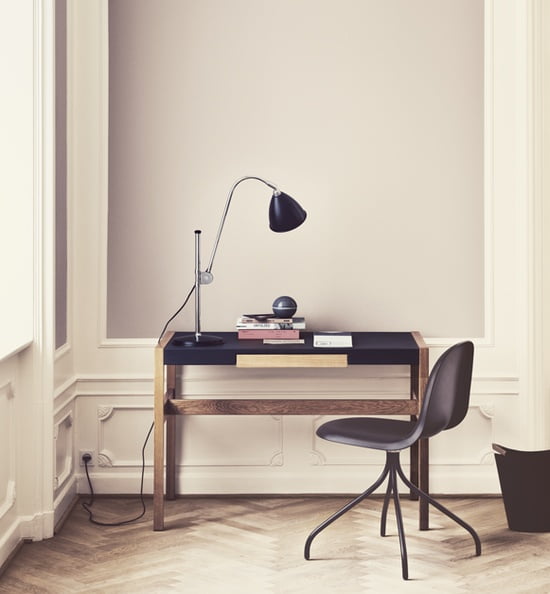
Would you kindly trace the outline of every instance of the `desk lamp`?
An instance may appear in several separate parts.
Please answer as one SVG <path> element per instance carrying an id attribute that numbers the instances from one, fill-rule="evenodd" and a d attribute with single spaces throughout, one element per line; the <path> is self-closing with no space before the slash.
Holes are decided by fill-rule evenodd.
<path id="1" fill-rule="evenodd" d="M 282 192 L 273 184 L 259 177 L 253 176 L 245 176 L 236 181 L 231 188 L 224 208 L 208 265 L 205 271 L 201 271 L 200 260 L 200 240 L 201 230 L 195 230 L 195 279 L 194 283 L 195 301 L 195 333 L 181 337 L 178 341 L 179 345 L 187 347 L 208 346 L 223 344 L 223 339 L 218 336 L 201 334 L 200 311 L 200 291 L 201 285 L 211 284 L 213 280 L 212 267 L 233 194 L 237 186 L 245 180 L 253 179 L 262 182 L 273 190 L 272 196 L 269 208 L 269 225 L 271 230 L 275 232 L 284 232 L 292 230 L 301 225 L 306 218 L 306 212 L 293 198 Z"/>

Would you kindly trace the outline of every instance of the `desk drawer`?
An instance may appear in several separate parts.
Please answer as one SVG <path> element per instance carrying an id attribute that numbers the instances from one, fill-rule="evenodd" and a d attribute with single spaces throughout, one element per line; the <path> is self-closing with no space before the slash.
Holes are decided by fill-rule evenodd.
<path id="1" fill-rule="evenodd" d="M 337 368 L 347 367 L 348 363 L 347 354 L 244 354 L 236 354 L 236 366 L 244 368 L 281 368 L 304 367 L 339 367 Z"/>

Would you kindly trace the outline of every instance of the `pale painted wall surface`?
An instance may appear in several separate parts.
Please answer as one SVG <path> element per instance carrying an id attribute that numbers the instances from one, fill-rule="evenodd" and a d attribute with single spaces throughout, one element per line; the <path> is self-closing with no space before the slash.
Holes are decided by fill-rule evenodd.
<path id="1" fill-rule="evenodd" d="M 13 354 L 32 341 L 34 333 L 33 320 L 33 237 L 34 109 L 33 2 L 27 1 L 19 4 L 13 12 L 12 20 L 2 19 L 0 26 L 0 67 L 4 89 L 0 97 L 0 126 L 2 130 L 0 141 L 0 251 L 1 290 L 0 301 L 0 536 L 0 563 L 4 552 L 20 539 L 20 517 L 24 512 L 22 502 L 16 495 L 23 474 L 18 471 L 22 460 L 19 433 L 24 404 L 28 401 L 19 380 L 19 360 L 21 355 Z M 0 9 L 6 10 L 8 2 L 1 2 Z"/>
<path id="2" fill-rule="evenodd" d="M 269 190 L 251 181 L 241 185 L 234 196 L 214 268 L 215 284 L 202 290 L 204 328 L 232 331 L 236 317 L 246 311 L 268 311 L 277 295 L 292 294 L 311 328 L 371 330 L 419 329 L 428 337 L 482 336 L 484 315 L 483 88 L 483 3 L 478 0 L 395 0 L 293 1 L 207 0 L 202 2 L 113 0 L 110 4 L 109 107 L 109 245 L 107 300 L 107 336 L 115 338 L 154 338 L 192 285 L 194 228 L 202 228 L 203 260 L 207 262 L 226 195 L 233 181 L 248 173 L 269 178 L 299 200 L 309 213 L 307 223 L 290 234 L 274 234 L 266 227 Z M 177 321 L 178 328 L 193 327 L 193 307 L 187 308 Z"/>
<path id="3" fill-rule="evenodd" d="M 33 36 L 32 19 L 33 3 L 27 0 L 13 10 L 13 18 L 3 18 L 0 27 L 0 69 L 3 79 L 3 88 L 0 106 L 0 127 L 2 131 L 0 145 L 0 265 L 2 272 L 2 289 L 0 297 L 0 358 L 6 357 L 32 341 L 33 335 L 33 178 L 34 134 L 33 117 L 34 113 L 33 94 L 34 77 L 33 66 Z M 0 6 L 6 12 L 10 3 L 4 1 Z"/>
<path id="4" fill-rule="evenodd" d="M 36 248 L 35 293 L 36 333 L 32 349 L 0 362 L 0 563 L 5 560 L 21 537 L 40 538 L 52 535 L 53 527 L 77 491 L 88 492 L 77 457 L 80 448 L 96 451 L 92 476 L 97 492 L 136 493 L 139 487 L 140 451 L 152 414 L 153 339 L 107 338 L 108 256 L 108 3 L 68 1 L 68 242 L 67 343 L 55 352 L 53 150 L 53 2 L 33 2 L 33 11 L 40 5 L 47 17 L 35 33 L 39 71 L 49 73 L 36 98 L 44 141 L 35 175 L 40 226 Z M 539 128 L 548 82 L 548 13 L 543 2 L 504 1 L 485 3 L 483 236 L 476 249 L 483 261 L 483 328 L 478 336 L 471 411 L 462 427 L 432 442 L 431 488 L 435 492 L 497 493 L 499 486 L 489 450 L 492 440 L 515 447 L 536 448 L 549 447 L 548 396 L 548 302 L 547 190 L 548 153 L 546 128 Z M 359 491 L 378 468 L 379 457 L 318 442 L 312 432 L 321 419 L 303 417 L 269 418 L 186 419 L 185 454 L 180 459 L 179 492 L 256 492 Z M 224 368 L 192 369 L 184 377 L 190 394 L 215 395 L 258 394 L 287 396 L 332 395 L 340 390 L 344 379 L 346 394 L 395 392 L 403 389 L 403 374 L 388 376 L 377 368 L 344 376 L 293 372 L 276 377 Z M 194 189 L 213 201 L 216 220 L 220 196 L 235 177 L 235 164 L 227 163 L 227 171 L 217 177 L 218 189 L 207 174 Z M 313 176 L 296 167 L 288 181 L 283 174 L 288 168 L 279 164 L 274 177 L 301 200 Z M 211 289 L 209 312 L 222 309 L 223 276 Z M 430 337 L 431 361 L 465 329 L 455 337 Z M 238 198 L 247 208 L 261 201 L 252 188 Z M 151 492 L 151 447 L 147 451 L 145 490 Z M 226 263 L 218 262 L 221 273 L 237 255 L 228 238 Z M 311 257 L 308 264 L 321 274 L 327 267 Z M 212 219 L 209 209 L 194 212 L 200 221 Z M 307 251 L 303 236 L 295 236 L 296 247 Z M 172 309 L 171 304 L 154 305 L 159 312 Z M 179 292 L 170 290 L 175 306 L 180 302 Z M 271 250 L 267 235 L 257 242 Z M 27 3 L 8 3 L 26 11 Z M 311 214 L 322 210 L 307 205 Z M 20 27 L 28 32 L 28 18 Z"/>
<path id="5" fill-rule="evenodd" d="M 308 278 L 328 278 L 339 262 L 317 260 L 312 247 L 334 218 L 326 185 L 352 195 L 358 191 L 366 200 L 352 203 L 359 217 L 370 221 L 368 194 L 355 176 L 364 170 L 357 165 L 350 176 L 333 178 L 326 160 L 321 168 L 294 153 L 288 163 L 283 150 L 259 157 L 248 148 L 270 140 L 243 125 L 243 138 L 232 136 L 234 155 L 226 161 L 217 155 L 221 114 L 212 130 L 203 112 L 195 120 L 182 108 L 180 116 L 194 135 L 185 147 L 176 132 L 171 141 L 194 163 L 193 148 L 202 153 L 199 171 L 185 170 L 181 156 L 168 150 L 147 176 L 147 186 L 134 212 L 119 213 L 109 201 L 107 6 L 99 4 L 93 7 L 77 5 L 74 42 L 79 68 L 73 71 L 73 180 L 75 247 L 75 347 L 78 443 L 97 452 L 93 478 L 101 492 L 135 492 L 138 483 L 141 446 L 148 428 L 144 409 L 151 408 L 152 340 L 138 337 L 144 332 L 151 335 L 178 306 L 188 286 L 183 276 L 192 272 L 192 247 L 180 248 L 180 243 L 192 239 L 192 228 L 204 222 L 204 235 L 212 238 L 225 192 L 233 181 L 250 161 L 265 176 L 268 163 L 276 167 L 270 176 L 305 202 L 312 219 L 282 247 L 307 256 Z M 530 307 L 536 297 L 530 261 L 540 248 L 533 236 L 530 133 L 532 88 L 530 47 L 531 13 L 521 2 L 486 2 L 484 19 L 483 186 L 479 194 L 479 170 L 473 168 L 464 184 L 472 184 L 467 198 L 482 200 L 482 228 L 468 247 L 481 267 L 471 273 L 476 298 L 450 337 L 421 326 L 431 347 L 431 360 L 456 339 L 474 337 L 477 349 L 471 411 L 460 429 L 432 441 L 432 490 L 436 492 L 499 492 L 491 450 L 493 440 L 518 448 L 544 444 L 546 431 L 537 424 L 542 408 L 532 365 L 535 326 Z M 324 419 L 291 417 L 287 418 L 186 418 L 184 443 L 180 443 L 180 492 L 288 492 L 357 491 L 378 469 L 377 455 L 322 443 L 314 437 L 314 427 Z M 185 371 L 186 394 L 230 396 L 246 394 L 329 397 L 337 394 L 394 393 L 403 391 L 403 373 L 389 376 L 381 369 L 315 374 L 296 372 L 276 375 L 225 368 L 193 368 Z M 258 288 L 265 265 L 253 264 L 253 280 L 236 275 L 232 264 L 252 255 L 247 245 L 239 245 L 239 222 L 245 220 L 257 251 L 276 252 L 269 234 L 257 235 L 263 210 L 260 188 L 248 187 L 236 199 L 221 252 L 215 284 L 206 289 L 206 321 L 228 329 L 243 306 L 244 285 Z M 327 304 L 319 304 L 317 290 L 299 300 L 329 324 L 331 305 L 343 295 L 334 279 L 325 284 Z M 414 280 L 424 287 L 440 269 L 429 265 L 448 249 L 445 238 L 431 239 L 425 260 Z M 111 292 L 123 297 L 131 318 L 142 324 L 137 339 L 129 328 L 117 327 L 108 303 Z M 127 252 L 122 260 L 132 271 L 132 279 L 109 274 L 124 267 L 112 261 L 137 241 L 154 248 L 135 265 Z M 377 197 L 404 167 L 401 153 L 382 181 L 370 173 L 365 182 Z M 182 54 L 182 68 L 201 79 L 201 64 L 214 58 L 204 40 L 196 60 Z M 456 196 L 450 204 L 444 194 L 441 198 L 456 218 L 470 217 L 478 205 Z M 161 133 L 152 125 L 143 138 L 130 138 L 149 157 Z M 392 279 L 387 270 L 366 267 L 359 276 L 369 300 L 369 280 Z M 140 89 L 151 103 L 164 97 L 172 110 L 173 95 L 154 95 L 161 77 Z M 201 12 L 215 4 L 190 5 L 216 32 L 221 22 Z M 238 90 L 225 81 L 223 88 L 233 111 L 239 107 Z M 392 214 L 384 212 L 384 221 L 411 206 L 397 193 Z M 250 306 L 263 309 L 280 285 L 274 286 Z M 164 260 L 164 246 L 177 247 L 177 264 Z M 166 196 L 177 211 L 148 208 Z M 377 317 L 391 327 L 394 322 L 388 304 Z M 218 99 L 206 94 L 188 99 L 196 106 L 202 96 L 209 107 Z M 474 100 L 472 110 L 464 113 L 466 127 L 478 116 Z M 371 149 L 362 132 L 358 144 L 372 159 Z M 307 292 L 311 288 L 301 274 L 292 278 Z M 424 188 L 416 187 L 413 201 L 425 198 Z M 128 104 L 128 118 L 135 117 L 136 103 Z M 163 46 L 155 49 L 168 59 L 171 49 Z M 231 315 L 225 319 L 227 300 L 232 300 Z M 131 173 L 123 179 L 132 186 L 131 163 L 125 163 Z M 109 208 L 111 216 L 123 217 L 109 226 Z M 234 4 L 245 18 L 244 3 Z M 124 138 L 115 138 L 112 144 L 124 146 Z M 429 141 L 417 133 L 418 146 Z M 191 208 L 185 197 L 197 197 Z M 211 157 L 218 166 L 207 170 Z M 303 196 L 317 196 L 310 205 Z M 388 247 L 390 261 L 397 254 Z M 318 85 L 322 73 L 314 74 Z"/>
<path id="6" fill-rule="evenodd" d="M 0 197 L 2 232 L 0 273 L 2 285 L 0 330 L 3 339 L 0 351 L 0 566 L 23 538 L 38 539 L 52 536 L 54 523 L 53 397 L 53 252 L 54 227 L 51 219 L 53 200 L 53 55 L 53 12 L 51 3 L 25 0 L 16 2 L 2 1 L 0 7 L 2 14 L 0 41 L 3 91 L 0 95 L 0 111 L 2 118 Z"/>

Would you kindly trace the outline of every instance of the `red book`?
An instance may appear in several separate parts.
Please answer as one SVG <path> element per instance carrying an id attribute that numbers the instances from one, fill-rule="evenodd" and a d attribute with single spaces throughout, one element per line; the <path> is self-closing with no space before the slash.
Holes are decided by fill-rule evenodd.
<path id="1" fill-rule="evenodd" d="M 240 329 L 238 332 L 238 339 L 288 339 L 299 338 L 300 331 L 293 329 Z"/>

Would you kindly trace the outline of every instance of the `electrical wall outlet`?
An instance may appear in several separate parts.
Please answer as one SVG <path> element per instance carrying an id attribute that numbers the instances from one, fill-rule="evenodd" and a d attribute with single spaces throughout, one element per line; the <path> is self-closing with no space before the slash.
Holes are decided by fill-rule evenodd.
<path id="1" fill-rule="evenodd" d="M 87 466 L 94 466 L 95 452 L 94 450 L 89 450 L 81 449 L 79 453 L 79 460 L 80 466 L 85 466 L 84 459 L 83 461 L 83 456 L 86 454 L 90 455 L 91 459 L 87 464 L 89 465 Z"/>

